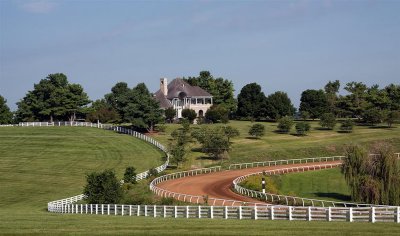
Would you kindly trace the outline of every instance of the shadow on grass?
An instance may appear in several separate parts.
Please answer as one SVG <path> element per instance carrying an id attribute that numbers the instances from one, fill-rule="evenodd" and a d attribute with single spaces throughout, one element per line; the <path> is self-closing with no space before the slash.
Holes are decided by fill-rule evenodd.
<path id="1" fill-rule="evenodd" d="M 397 127 L 392 127 L 394 126 L 390 127 L 385 125 L 380 125 L 378 126 L 371 126 L 367 128 L 372 129 L 390 129 L 395 128 Z"/>
<path id="2" fill-rule="evenodd" d="M 297 137 L 304 137 L 308 135 L 306 134 L 300 134 L 294 133 L 290 133 L 290 135 Z"/>
<path id="3" fill-rule="evenodd" d="M 342 134 L 347 133 L 352 133 L 353 131 L 340 130 L 336 132 L 340 133 L 344 133 Z"/>
<path id="4" fill-rule="evenodd" d="M 329 198 L 338 200 L 339 201 L 351 201 L 351 197 L 349 195 L 345 195 L 345 194 L 329 192 L 330 193 L 315 192 L 317 193 L 313 193 L 318 197 Z"/>
<path id="5" fill-rule="evenodd" d="M 326 131 L 333 130 L 333 129 L 325 127 L 315 127 L 314 130 Z"/>
<path id="6" fill-rule="evenodd" d="M 254 140 L 258 140 L 261 138 L 249 136 L 247 137 L 245 138 L 247 139 Z"/>
<path id="7" fill-rule="evenodd" d="M 288 134 L 289 132 L 288 131 L 274 130 L 273 132 L 277 134 Z"/>

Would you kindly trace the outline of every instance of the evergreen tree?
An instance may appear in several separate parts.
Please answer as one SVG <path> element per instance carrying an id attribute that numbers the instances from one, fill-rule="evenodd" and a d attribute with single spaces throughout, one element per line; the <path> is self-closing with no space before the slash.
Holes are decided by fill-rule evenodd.
<path id="1" fill-rule="evenodd" d="M 12 122 L 13 116 L 13 115 L 6 103 L 8 101 L 5 99 L 0 94 L 0 124 L 10 124 Z"/>

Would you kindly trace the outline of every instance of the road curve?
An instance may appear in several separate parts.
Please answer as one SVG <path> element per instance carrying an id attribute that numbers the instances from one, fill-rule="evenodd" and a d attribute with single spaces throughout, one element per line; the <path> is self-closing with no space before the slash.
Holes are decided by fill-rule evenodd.
<path id="1" fill-rule="evenodd" d="M 267 167 L 260 167 L 237 170 L 229 170 L 187 177 L 169 180 L 157 184 L 157 187 L 172 192 L 184 194 L 201 196 L 208 195 L 209 198 L 213 198 L 246 202 L 259 204 L 260 203 L 265 203 L 249 197 L 240 195 L 231 190 L 232 182 L 237 177 L 256 172 L 267 170 L 273 170 L 292 167 L 304 167 L 325 164 L 334 164 L 341 163 L 341 161 L 332 161 L 330 162 L 319 162 L 273 166 Z M 221 202 L 209 202 L 210 205 L 221 205 Z"/>

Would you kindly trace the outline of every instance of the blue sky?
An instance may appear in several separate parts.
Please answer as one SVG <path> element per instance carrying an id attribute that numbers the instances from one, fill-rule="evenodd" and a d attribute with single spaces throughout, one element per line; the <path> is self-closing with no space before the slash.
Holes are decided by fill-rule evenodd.
<path id="1" fill-rule="evenodd" d="M 361 81 L 368 85 L 377 84 L 384 86 L 390 83 L 400 84 L 400 1 L 369 0 L 349 1 L 309 0 L 287 1 L 96 1 L 4 0 L 0 0 L 0 94 L 8 100 L 8 105 L 14 110 L 18 101 L 38 82 L 49 74 L 60 72 L 66 74 L 71 82 L 81 84 L 92 100 L 103 97 L 116 82 L 125 81 L 132 87 L 141 82 L 145 82 L 151 91 L 155 92 L 159 86 L 159 78 L 164 77 L 171 79 L 184 76 L 197 76 L 200 71 L 208 70 L 216 77 L 222 77 L 233 81 L 237 94 L 244 85 L 251 82 L 259 83 L 267 95 L 280 90 L 288 93 L 294 104 L 298 107 L 301 92 L 306 89 L 320 89 L 330 80 L 340 80 L 343 88 L 346 82 Z"/>

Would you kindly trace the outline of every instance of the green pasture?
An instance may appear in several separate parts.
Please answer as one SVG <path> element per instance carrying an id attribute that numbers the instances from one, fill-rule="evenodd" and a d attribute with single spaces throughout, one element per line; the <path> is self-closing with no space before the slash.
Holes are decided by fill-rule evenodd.
<path id="1" fill-rule="evenodd" d="M 129 136 L 93 128 L 65 127 L 0 127 L 0 234 L 5 235 L 129 235 L 276 235 L 339 235 L 399 235 L 400 225 L 392 223 L 387 224 L 318 222 L 260 221 L 240 220 L 182 219 L 110 216 L 76 215 L 65 215 L 49 213 L 45 210 L 49 201 L 80 194 L 85 182 L 85 174 L 91 171 L 113 168 L 121 178 L 124 168 L 129 165 L 135 166 L 139 172 L 162 163 L 163 154 L 149 144 Z M 248 153 L 257 153 L 261 156 L 269 157 L 273 150 L 285 147 L 277 141 L 272 146 L 268 140 L 274 140 L 273 136 L 277 138 L 298 140 L 297 149 L 300 154 L 303 149 L 311 148 L 310 144 L 301 145 L 302 140 L 306 141 L 309 137 L 301 138 L 289 135 L 280 135 L 270 132 L 260 140 L 248 139 L 245 131 L 251 122 L 230 122 L 241 129 L 242 136 L 235 139 L 230 161 L 250 161 L 252 155 L 243 155 L 247 146 Z M 395 136 L 399 134 L 399 129 L 370 129 L 359 126 L 354 134 L 372 131 L 377 133 L 366 135 L 365 139 L 358 137 L 357 141 L 366 143 L 381 139 L 391 139 L 395 145 L 400 142 Z M 193 152 L 190 164 L 209 164 L 207 159 L 196 159 L 201 153 Z M 169 135 L 159 135 L 155 137 L 166 144 Z M 264 143 L 260 146 L 247 144 L 246 142 Z M 178 126 L 168 125 L 168 131 Z M 332 135 L 347 135 L 333 132 Z M 262 146 L 271 146 L 263 151 Z M 314 131 L 323 133 L 328 131 Z"/>
<path id="2" fill-rule="evenodd" d="M 230 158 L 227 160 L 222 160 L 223 164 L 270 160 L 299 158 L 323 156 L 342 155 L 345 145 L 352 144 L 358 144 L 366 146 L 371 145 L 376 142 L 385 140 L 393 144 L 396 150 L 400 150 L 400 126 L 389 128 L 382 128 L 363 126 L 355 126 L 353 133 L 344 133 L 338 132 L 339 125 L 333 130 L 325 130 L 321 129 L 317 121 L 310 121 L 311 127 L 311 131 L 305 136 L 295 136 L 294 126 L 290 134 L 281 134 L 276 132 L 277 128 L 277 123 L 273 122 L 260 122 L 265 126 L 266 130 L 265 135 L 259 139 L 254 139 L 248 135 L 248 130 L 253 123 L 249 121 L 231 121 L 226 125 L 230 125 L 240 130 L 240 136 L 232 139 L 232 149 L 229 154 Z M 221 164 L 221 161 L 214 161 L 207 158 L 205 154 L 198 151 L 199 146 L 195 143 L 192 143 L 192 151 L 189 155 L 189 159 L 185 167 L 192 168 L 210 165 Z M 163 143 L 168 144 L 171 138 L 170 133 L 175 129 L 182 127 L 178 124 L 167 124 L 165 132 L 154 135 L 154 138 Z M 192 125 L 193 129 L 202 125 Z M 210 126 L 223 125 L 225 124 L 214 124 Z"/>
<path id="3" fill-rule="evenodd" d="M 286 195 L 308 198 L 317 199 L 336 201 L 351 201 L 349 189 L 342 174 L 340 172 L 340 168 L 334 168 L 332 169 L 328 169 L 295 173 L 291 173 L 275 176 L 269 180 L 274 182 L 279 194 Z M 244 183 L 240 184 L 245 187 L 259 191 L 261 191 L 261 183 L 262 175 L 257 175 L 249 177 Z"/>
<path id="4" fill-rule="evenodd" d="M 129 136 L 95 128 L 75 127 L 0 127 L 0 211 L 11 209 L 17 211 L 41 211 L 45 208 L 48 201 L 55 200 L 75 195 L 81 194 L 86 180 L 85 175 L 90 172 L 103 170 L 109 168 L 115 169 L 118 177 L 122 178 L 125 167 L 130 165 L 136 167 L 138 172 L 157 166 L 162 163 L 163 154 L 151 145 L 143 141 Z"/>

